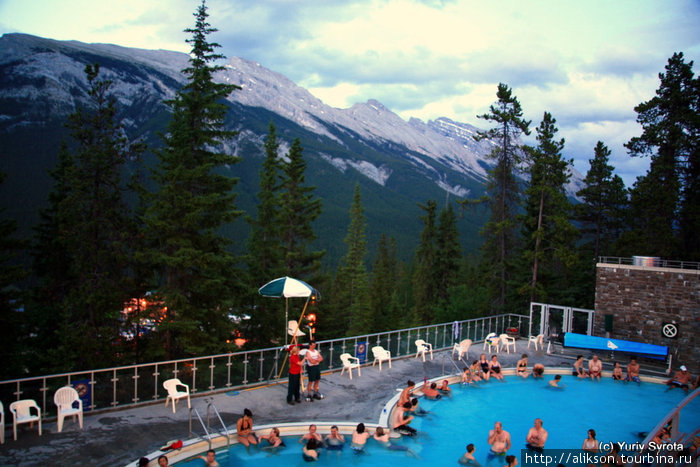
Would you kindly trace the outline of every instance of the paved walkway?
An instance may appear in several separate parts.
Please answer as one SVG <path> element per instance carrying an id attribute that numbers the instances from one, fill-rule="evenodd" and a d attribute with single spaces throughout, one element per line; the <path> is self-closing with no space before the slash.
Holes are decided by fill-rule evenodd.
<path id="1" fill-rule="evenodd" d="M 12 417 L 6 410 L 6 443 L 0 446 L 0 465 L 45 466 L 90 466 L 99 465 L 122 466 L 156 450 L 169 440 L 189 438 L 189 413 L 184 402 L 180 400 L 176 414 L 161 403 L 97 414 L 85 414 L 83 431 L 70 419 L 65 419 L 63 433 L 57 433 L 55 422 L 43 424 L 43 436 L 39 437 L 36 428 L 30 430 L 27 425 L 20 425 L 17 442 L 12 439 Z M 338 372 L 323 374 L 321 382 L 321 391 L 327 397 L 323 400 L 291 406 L 286 404 L 286 384 L 272 385 L 260 388 L 235 392 L 231 391 L 193 398 L 191 403 L 204 417 L 208 400 L 212 399 L 227 426 L 233 429 L 244 408 L 251 408 L 256 425 L 302 421 L 360 421 L 376 423 L 385 404 L 409 378 L 420 384 L 424 376 L 430 378 L 457 373 L 448 350 L 434 353 L 434 360 L 423 363 L 420 359 L 406 358 L 394 360 L 391 369 L 384 363 L 382 373 L 375 367 L 367 366 L 362 368 L 362 377 L 355 374 L 352 380 Z M 513 367 L 522 353 L 528 353 L 530 365 L 542 362 L 546 367 L 571 365 L 571 358 L 562 354 L 549 355 L 541 351 L 527 350 L 527 340 L 518 340 L 516 352 L 510 354 L 500 353 L 499 358 L 504 367 Z M 481 344 L 476 344 L 470 351 L 470 359 L 475 359 L 481 351 Z M 193 426 L 195 433 L 203 432 L 196 419 Z"/>

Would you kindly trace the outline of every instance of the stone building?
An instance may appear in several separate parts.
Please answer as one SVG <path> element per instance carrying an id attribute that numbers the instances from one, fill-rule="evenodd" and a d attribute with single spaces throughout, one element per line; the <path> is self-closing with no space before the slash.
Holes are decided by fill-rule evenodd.
<path id="1" fill-rule="evenodd" d="M 594 335 L 667 346 L 673 358 L 674 370 L 684 363 L 695 377 L 700 371 L 700 270 L 697 263 L 675 263 L 673 267 L 665 267 L 668 263 L 657 260 L 647 261 L 634 261 L 636 264 L 615 264 L 605 262 L 597 263 L 594 329 Z"/>

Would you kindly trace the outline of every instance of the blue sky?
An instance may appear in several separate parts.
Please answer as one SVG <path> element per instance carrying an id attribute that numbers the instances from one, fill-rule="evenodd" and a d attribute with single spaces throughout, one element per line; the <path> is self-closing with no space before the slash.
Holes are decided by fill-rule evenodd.
<path id="1" fill-rule="evenodd" d="M 213 37 L 225 55 L 244 57 L 285 75 L 332 106 L 343 108 L 373 97 L 405 119 L 416 117 L 425 120 L 443 116 L 482 127 L 488 126 L 475 115 L 483 114 L 494 100 L 499 81 L 511 86 L 534 130 L 547 110 L 557 119 L 560 137 L 566 138 L 565 157 L 574 158 L 576 168 L 585 174 L 597 140 L 602 140 L 612 151 L 611 162 L 628 185 L 648 168 L 648 159 L 630 158 L 622 145 L 641 131 L 635 120 L 634 106 L 653 97 L 659 75 L 672 53 L 682 51 L 697 73 L 700 56 L 700 0 L 618 0 L 614 1 L 518 0 L 487 1 L 415 0 L 208 0 L 211 25 L 220 30 Z M 0 0 L 0 32 L 22 32 L 55 39 L 110 43 L 131 47 L 187 51 L 183 29 L 191 26 L 198 0 Z"/>

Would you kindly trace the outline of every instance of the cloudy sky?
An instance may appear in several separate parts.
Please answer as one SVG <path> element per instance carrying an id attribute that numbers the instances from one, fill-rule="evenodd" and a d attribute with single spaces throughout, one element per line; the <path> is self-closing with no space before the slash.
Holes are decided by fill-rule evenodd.
<path id="1" fill-rule="evenodd" d="M 565 156 L 575 159 L 575 166 L 585 175 L 596 142 L 601 139 L 612 151 L 612 163 L 628 185 L 648 168 L 648 159 L 629 158 L 622 144 L 640 133 L 633 106 L 651 98 L 658 87 L 658 76 L 673 53 L 681 50 L 688 60 L 700 64 L 700 0 L 531 0 L 208 0 L 211 24 L 220 30 L 212 38 L 222 45 L 221 53 L 257 61 L 266 67 L 282 73 L 330 105 L 342 108 L 374 98 L 407 120 L 412 116 L 426 120 L 444 116 L 484 128 L 488 126 L 475 115 L 483 114 L 494 101 L 499 81 L 511 86 L 534 130 L 547 110 L 557 119 L 560 136 L 566 139 Z M 110 43 L 133 47 L 187 51 L 183 29 L 191 26 L 198 0 L 0 0 L 0 33 L 22 32 L 55 39 Z"/>

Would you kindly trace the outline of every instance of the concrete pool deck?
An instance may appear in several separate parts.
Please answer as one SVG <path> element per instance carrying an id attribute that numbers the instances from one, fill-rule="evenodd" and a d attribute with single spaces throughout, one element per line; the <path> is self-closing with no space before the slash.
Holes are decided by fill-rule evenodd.
<path id="1" fill-rule="evenodd" d="M 12 435 L 12 415 L 5 410 L 5 444 L 0 445 L 0 465 L 44 466 L 49 465 L 91 466 L 98 465 L 123 466 L 157 450 L 169 440 L 189 438 L 189 413 L 185 401 L 178 402 L 176 414 L 161 401 L 150 405 L 94 414 L 86 413 L 84 419 L 84 430 L 79 430 L 77 423 L 67 418 L 62 433 L 57 432 L 55 421 L 43 423 L 43 435 L 39 437 L 37 429 L 22 424 L 18 429 L 18 440 L 14 441 Z M 393 360 L 391 370 L 385 362 L 380 373 L 378 366 L 364 366 L 360 377 L 354 370 L 352 379 L 338 371 L 322 375 L 321 392 L 326 396 L 324 400 L 291 405 L 286 404 L 287 382 L 246 390 L 230 391 L 192 397 L 191 402 L 204 419 L 209 399 L 216 407 L 228 429 L 233 429 L 244 408 L 248 408 L 253 412 L 255 425 L 305 421 L 359 422 L 376 423 L 384 406 L 410 378 L 420 385 L 424 376 L 430 378 L 458 373 L 452 364 L 450 351 L 435 351 L 433 360 L 428 359 L 425 363 L 419 358 L 402 358 Z M 523 353 L 530 354 L 529 364 L 542 363 L 547 367 L 571 367 L 571 352 L 547 354 L 542 350 L 527 349 L 527 340 L 519 339 L 515 353 L 498 353 L 500 363 L 507 368 L 512 368 Z M 483 345 L 476 344 L 470 349 L 469 359 L 477 359 Z M 195 436 L 204 432 L 198 420 L 194 417 L 193 428 Z M 215 414 L 211 419 L 212 431 L 220 425 Z M 591 351 L 580 352 L 588 358 Z M 621 356 L 620 361 L 627 362 L 627 356 Z M 648 366 L 642 362 L 643 373 Z"/>

